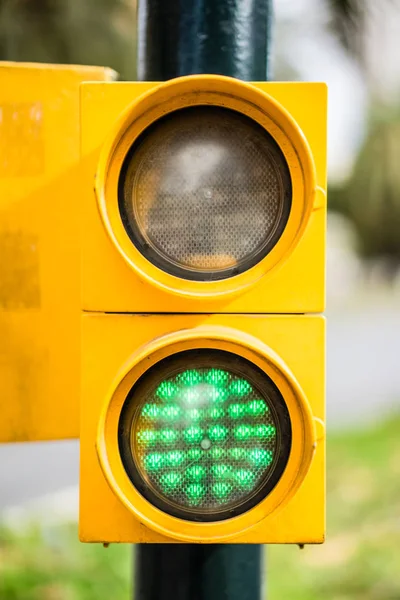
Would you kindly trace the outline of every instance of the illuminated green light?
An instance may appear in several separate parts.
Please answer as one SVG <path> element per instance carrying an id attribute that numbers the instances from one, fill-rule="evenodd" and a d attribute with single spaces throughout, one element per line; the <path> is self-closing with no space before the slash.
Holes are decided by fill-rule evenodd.
<path id="1" fill-rule="evenodd" d="M 238 447 L 234 447 L 229 449 L 229 456 L 235 460 L 246 460 L 247 458 L 247 452 L 244 448 Z"/>
<path id="2" fill-rule="evenodd" d="M 217 447 L 212 447 L 209 451 L 210 456 L 215 460 L 219 460 L 224 458 L 226 456 L 226 452 L 223 448 L 216 446 Z"/>
<path id="3" fill-rule="evenodd" d="M 259 466 L 269 466 L 272 462 L 273 458 L 273 454 L 271 450 L 266 450 L 261 448 L 257 448 L 249 451 L 249 461 L 253 463 L 254 465 Z"/>
<path id="4" fill-rule="evenodd" d="M 231 473 L 231 469 L 230 465 L 222 464 L 216 464 L 211 467 L 212 473 L 213 473 L 215 477 L 222 478 L 226 478 Z"/>
<path id="5" fill-rule="evenodd" d="M 203 453 L 201 449 L 197 448 L 191 448 L 187 453 L 190 460 L 198 460 L 202 457 Z"/>
<path id="6" fill-rule="evenodd" d="M 275 436 L 276 430 L 274 426 L 270 425 L 260 424 L 262 425 L 256 425 L 253 429 L 253 433 L 254 437 L 265 439 L 267 438 L 271 438 Z"/>
<path id="7" fill-rule="evenodd" d="M 195 370 L 188 370 L 183 372 L 177 376 L 177 380 L 181 383 L 186 386 L 194 386 L 202 382 L 203 380 L 203 376 L 199 371 Z"/>
<path id="8" fill-rule="evenodd" d="M 204 478 L 206 474 L 206 470 L 203 466 L 199 465 L 193 465 L 187 469 L 186 472 L 186 477 L 191 480 L 195 481 L 199 481 L 203 478 Z"/>
<path id="9" fill-rule="evenodd" d="M 211 440 L 214 441 L 223 441 L 226 437 L 228 433 L 228 429 L 226 427 L 219 425 L 214 425 L 208 429 L 208 434 Z"/>
<path id="10" fill-rule="evenodd" d="M 242 424 L 234 429 L 234 437 L 237 439 L 244 440 L 248 439 L 252 437 L 252 426 L 246 424 Z"/>
<path id="11" fill-rule="evenodd" d="M 150 444 L 155 443 L 158 437 L 157 432 L 153 430 L 140 430 L 137 435 L 140 442 L 142 442 L 146 444 Z"/>
<path id="12" fill-rule="evenodd" d="M 188 416 L 190 420 L 192 420 L 196 421 L 201 419 L 203 415 L 203 411 L 200 410 L 196 408 L 192 408 L 187 411 Z"/>
<path id="13" fill-rule="evenodd" d="M 180 407 L 174 404 L 170 404 L 172 405 L 167 405 L 162 407 L 161 411 L 161 415 L 163 419 L 172 421 L 176 420 L 180 417 L 181 413 L 182 412 Z"/>
<path id="14" fill-rule="evenodd" d="M 201 514 L 225 509 L 229 512 L 231 506 L 239 506 L 242 500 L 245 504 L 269 480 L 266 475 L 275 463 L 275 438 L 277 434 L 275 414 L 269 406 L 267 397 L 260 393 L 245 379 L 245 375 L 227 371 L 222 368 L 188 368 L 194 364 L 189 361 L 182 372 L 171 370 L 172 375 L 157 385 L 150 382 L 149 391 L 139 398 L 139 416 L 135 411 L 133 424 L 136 439 L 131 438 L 131 447 L 135 460 L 146 473 L 143 477 L 146 486 L 152 487 L 157 495 L 176 506 L 184 506 L 191 511 Z"/>
<path id="15" fill-rule="evenodd" d="M 210 384 L 218 386 L 226 384 L 226 383 L 228 379 L 229 375 L 226 371 L 219 369 L 209 369 L 205 376 L 205 381 Z"/>
<path id="16" fill-rule="evenodd" d="M 174 450 L 176 451 L 171 451 L 166 454 L 165 459 L 165 463 L 169 466 L 173 466 L 173 467 L 181 465 L 185 460 L 185 454 L 178 450 Z"/>
<path id="17" fill-rule="evenodd" d="M 195 504 L 199 503 L 201 499 L 204 495 L 206 491 L 205 487 L 202 485 L 198 483 L 193 483 L 189 485 L 188 485 L 186 489 L 186 494 L 188 498 L 191 503 Z"/>
<path id="18" fill-rule="evenodd" d="M 156 471 L 160 469 L 164 466 L 164 455 L 159 453 L 151 453 L 145 457 L 145 464 L 148 470 L 151 471 Z"/>
<path id="19" fill-rule="evenodd" d="M 215 419 L 223 418 L 225 413 L 224 414 L 224 409 L 220 407 L 213 407 L 209 410 L 209 414 L 210 418 Z"/>
<path id="20" fill-rule="evenodd" d="M 183 479 L 181 474 L 177 472 L 170 472 L 163 474 L 160 479 L 161 485 L 170 490 L 172 490 L 176 488 L 181 483 L 182 479 Z"/>
<path id="21" fill-rule="evenodd" d="M 196 426 L 191 426 L 191 427 L 185 430 L 183 434 L 184 438 L 188 443 L 192 443 L 199 442 L 203 436 L 203 431 L 200 427 Z"/>
<path id="22" fill-rule="evenodd" d="M 231 404 L 228 408 L 228 413 L 230 417 L 235 419 L 244 416 L 246 413 L 246 404 L 236 403 L 235 404 Z"/>
<path id="23" fill-rule="evenodd" d="M 236 480 L 241 486 L 246 487 L 251 487 L 255 478 L 255 474 L 252 471 L 244 469 L 240 469 L 240 470 L 235 471 L 234 476 Z"/>
<path id="24" fill-rule="evenodd" d="M 246 410 L 249 415 L 254 416 L 260 416 L 264 414 L 268 411 L 268 407 L 264 401 L 260 399 L 261 400 L 253 400 L 246 405 Z"/>
<path id="25" fill-rule="evenodd" d="M 175 430 L 171 429 L 164 429 L 159 432 L 159 438 L 162 442 L 167 443 L 172 443 L 176 441 L 178 437 L 178 433 Z"/>
<path id="26" fill-rule="evenodd" d="M 159 397 L 166 400 L 169 400 L 175 397 L 179 389 L 177 385 L 174 383 L 170 381 L 164 381 L 157 387 L 156 394 Z"/>
<path id="27" fill-rule="evenodd" d="M 233 381 L 232 381 L 229 387 L 229 390 L 232 395 L 240 396 L 241 397 L 246 395 L 253 391 L 253 389 L 249 382 L 245 380 L 241 379 L 237 379 Z"/>
<path id="28" fill-rule="evenodd" d="M 230 493 L 232 489 L 232 486 L 225 482 L 217 482 L 212 486 L 212 490 L 215 497 L 221 500 L 226 498 Z"/>

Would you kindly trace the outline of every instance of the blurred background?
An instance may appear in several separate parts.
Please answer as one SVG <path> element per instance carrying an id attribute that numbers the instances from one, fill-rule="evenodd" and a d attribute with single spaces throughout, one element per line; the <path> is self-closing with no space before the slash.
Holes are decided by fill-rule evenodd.
<path id="1" fill-rule="evenodd" d="M 268 548 L 268 597 L 274 600 L 359 600 L 398 600 L 400 596 L 400 62 L 400 0 L 274 0 L 275 22 L 273 56 L 273 79 L 327 81 L 329 88 L 329 158 L 327 403 L 329 424 L 328 457 L 328 541 L 323 547 L 300 549 L 288 546 Z M 82 545 L 77 541 L 78 479 L 78 442 L 0 446 L 0 600 L 78 600 L 125 599 L 131 596 L 131 549 L 126 546 L 108 548 Z M 127 0 L 0 0 L 0 60 L 109 65 L 119 72 L 122 79 L 135 79 L 135 51 L 136 1 Z"/>

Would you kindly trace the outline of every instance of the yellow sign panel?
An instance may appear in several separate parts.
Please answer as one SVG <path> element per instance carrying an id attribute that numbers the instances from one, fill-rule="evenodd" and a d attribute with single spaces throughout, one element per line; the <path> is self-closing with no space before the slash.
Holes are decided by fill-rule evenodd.
<path id="1" fill-rule="evenodd" d="M 94 80 L 103 81 L 114 77 L 111 69 L 13 63 L 0 63 L 0 369 L 2 418 L 0 424 L 0 441 L 23 441 L 79 437 L 79 351 L 80 337 L 79 322 L 80 300 L 79 265 L 79 184 L 80 153 L 79 86 L 83 81 Z"/>

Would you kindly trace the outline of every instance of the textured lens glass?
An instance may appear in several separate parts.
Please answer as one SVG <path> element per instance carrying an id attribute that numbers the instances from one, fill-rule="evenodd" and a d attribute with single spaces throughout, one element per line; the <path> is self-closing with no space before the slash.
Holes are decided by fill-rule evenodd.
<path id="1" fill-rule="evenodd" d="M 172 506 L 192 513 L 211 514 L 232 510 L 242 506 L 260 490 L 273 473 L 279 457 L 282 433 L 276 411 L 271 404 L 277 392 L 275 387 L 270 397 L 257 387 L 256 383 L 230 365 L 224 367 L 220 360 L 218 365 L 190 365 L 184 363 L 170 375 L 161 379 L 153 378 L 150 386 L 144 386 L 140 392 L 140 403 L 136 408 L 127 434 L 135 469 L 151 494 Z"/>
<path id="2" fill-rule="evenodd" d="M 144 133 L 128 154 L 121 173 L 119 198 L 121 215 L 126 229 L 133 242 L 149 260 L 167 272 L 191 280 L 223 279 L 243 272 L 261 260 L 274 246 L 283 232 L 289 215 L 291 202 L 291 180 L 286 160 L 273 138 L 259 125 L 244 115 L 227 109 L 215 107 L 192 107 L 175 112 L 159 120 Z"/>

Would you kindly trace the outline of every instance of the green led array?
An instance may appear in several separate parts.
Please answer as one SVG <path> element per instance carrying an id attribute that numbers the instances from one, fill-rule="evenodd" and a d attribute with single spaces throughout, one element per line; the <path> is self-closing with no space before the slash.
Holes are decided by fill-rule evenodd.
<path id="1" fill-rule="evenodd" d="M 141 407 L 136 426 L 135 442 L 143 469 L 147 472 L 149 480 L 165 497 L 181 505 L 199 508 L 223 505 L 248 496 L 256 487 L 274 462 L 276 438 L 276 425 L 267 403 L 246 379 L 219 368 L 201 368 L 185 370 L 159 384 Z"/>

